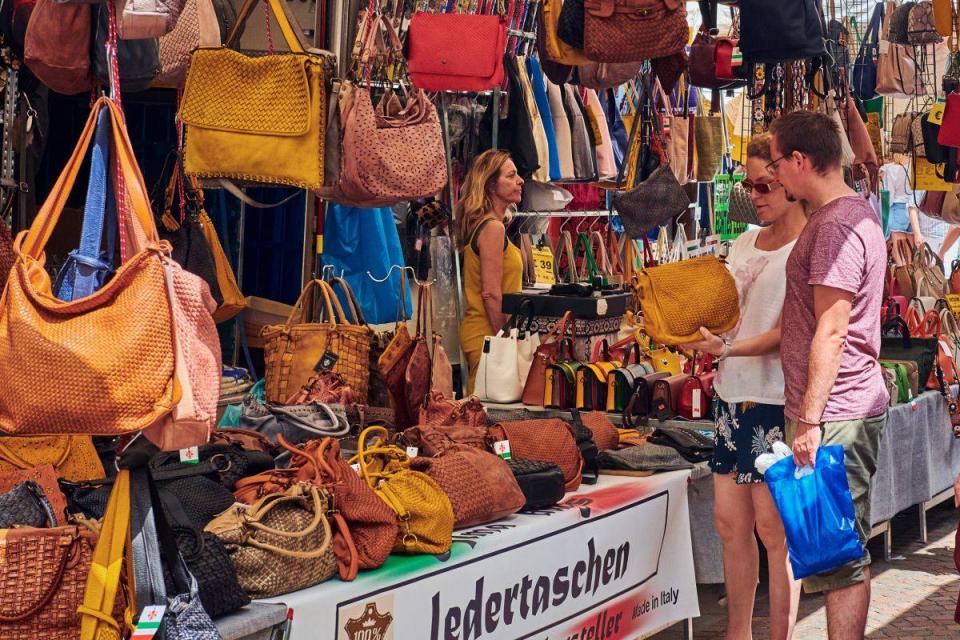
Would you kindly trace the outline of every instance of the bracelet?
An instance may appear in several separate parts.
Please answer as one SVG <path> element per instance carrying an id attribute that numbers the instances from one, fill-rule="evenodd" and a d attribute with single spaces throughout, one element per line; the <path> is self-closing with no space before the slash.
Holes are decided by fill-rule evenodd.
<path id="1" fill-rule="evenodd" d="M 732 349 L 732 341 L 728 338 L 723 338 L 724 348 L 722 352 L 718 357 L 718 362 L 724 361 L 729 355 Z"/>

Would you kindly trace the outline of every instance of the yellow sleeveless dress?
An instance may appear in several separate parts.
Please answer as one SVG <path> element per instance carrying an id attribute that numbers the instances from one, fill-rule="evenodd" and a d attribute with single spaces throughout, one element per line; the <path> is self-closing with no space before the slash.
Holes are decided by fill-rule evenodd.
<path id="1" fill-rule="evenodd" d="M 473 249 L 474 238 L 486 223 L 497 218 L 491 216 L 481 220 L 474 229 L 464 250 L 464 291 L 467 309 L 460 330 L 460 344 L 467 361 L 469 373 L 467 392 L 473 392 L 475 378 L 485 337 L 494 334 L 487 318 L 481 293 L 481 274 L 479 253 Z M 507 239 L 504 254 L 504 259 L 501 286 L 502 293 L 517 293 L 521 291 L 523 270 L 522 255 L 518 247 Z"/>

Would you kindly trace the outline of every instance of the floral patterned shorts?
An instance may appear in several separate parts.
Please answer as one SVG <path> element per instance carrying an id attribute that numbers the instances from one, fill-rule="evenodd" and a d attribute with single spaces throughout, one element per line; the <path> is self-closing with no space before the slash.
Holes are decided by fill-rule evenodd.
<path id="1" fill-rule="evenodd" d="M 784 440 L 785 420 L 783 405 L 762 404 L 749 402 L 735 403 L 727 403 L 718 397 L 713 400 L 716 420 L 715 446 L 713 456 L 709 464 L 714 473 L 723 474 L 736 474 L 736 484 L 763 483 L 763 475 L 755 468 L 755 460 L 761 454 L 771 452 L 773 443 Z"/>

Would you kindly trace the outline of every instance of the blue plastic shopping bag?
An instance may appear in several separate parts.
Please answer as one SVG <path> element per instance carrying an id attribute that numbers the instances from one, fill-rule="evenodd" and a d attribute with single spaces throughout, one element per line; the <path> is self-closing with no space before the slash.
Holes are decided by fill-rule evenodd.
<path id="1" fill-rule="evenodd" d="M 783 522 L 794 577 L 798 579 L 834 569 L 847 562 L 861 558 L 864 552 L 856 527 L 855 510 L 847 479 L 842 445 L 829 445 L 818 447 L 815 467 L 797 467 L 792 456 L 779 460 L 766 471 L 765 478 Z"/>

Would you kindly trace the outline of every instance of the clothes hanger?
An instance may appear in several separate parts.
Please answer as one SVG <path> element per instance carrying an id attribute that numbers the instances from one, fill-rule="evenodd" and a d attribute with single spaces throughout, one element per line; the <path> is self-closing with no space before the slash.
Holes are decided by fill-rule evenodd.
<path id="1" fill-rule="evenodd" d="M 370 279 L 379 284 L 387 281 L 395 270 L 405 271 L 409 270 L 411 279 L 419 286 L 428 286 L 433 285 L 436 281 L 436 279 L 432 279 L 426 282 L 422 282 L 416 278 L 416 273 L 413 267 L 393 264 L 385 276 L 381 279 L 376 278 L 369 270 L 366 273 Z"/>

